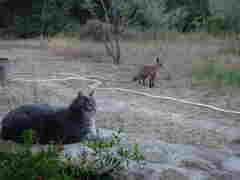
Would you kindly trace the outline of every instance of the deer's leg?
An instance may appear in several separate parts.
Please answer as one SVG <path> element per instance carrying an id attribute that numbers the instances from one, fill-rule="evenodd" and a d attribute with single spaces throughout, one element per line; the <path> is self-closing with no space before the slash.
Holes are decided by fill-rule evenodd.
<path id="1" fill-rule="evenodd" d="M 149 80 L 149 88 L 153 87 L 153 82 L 151 78 Z"/>
<path id="2" fill-rule="evenodd" d="M 150 88 L 154 87 L 155 75 L 154 73 L 150 78 L 149 81 L 149 88 Z"/>
<path id="3" fill-rule="evenodd" d="M 145 86 L 145 78 L 141 79 L 143 80 L 143 86 Z"/>

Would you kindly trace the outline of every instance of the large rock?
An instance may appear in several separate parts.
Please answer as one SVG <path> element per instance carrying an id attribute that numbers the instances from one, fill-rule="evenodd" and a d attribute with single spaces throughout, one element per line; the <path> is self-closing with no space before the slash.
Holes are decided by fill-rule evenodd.
<path id="1" fill-rule="evenodd" d="M 139 145 L 141 151 L 145 154 L 146 160 L 141 163 L 131 160 L 130 159 L 128 168 L 111 172 L 111 175 L 117 180 L 239 180 L 240 175 L 240 171 L 236 163 L 238 163 L 238 157 L 234 156 L 233 152 L 227 148 L 219 149 L 208 148 L 203 146 L 197 146 L 177 144 L 169 144 L 161 141 L 151 142 L 143 143 Z M 86 148 L 79 144 L 73 144 L 64 146 L 64 153 L 76 158 L 83 152 L 86 152 Z M 108 129 L 99 129 L 98 138 L 106 140 L 111 138 L 116 132 Z M 128 143 L 126 135 L 122 134 L 121 137 L 121 141 L 120 145 L 128 145 L 125 147 L 131 147 Z M 95 161 L 93 150 L 88 150 L 87 158 L 91 161 Z M 81 165 L 81 161 L 76 159 L 73 162 L 75 166 Z M 118 148 L 113 146 L 112 150 L 116 150 Z"/>
<path id="2" fill-rule="evenodd" d="M 189 178 L 180 172 L 175 169 L 170 169 L 172 168 L 166 169 L 164 169 L 160 171 L 157 171 L 151 168 L 137 168 L 133 169 L 127 169 L 117 172 L 113 173 L 113 175 L 114 179 L 119 180 L 190 180 Z"/>

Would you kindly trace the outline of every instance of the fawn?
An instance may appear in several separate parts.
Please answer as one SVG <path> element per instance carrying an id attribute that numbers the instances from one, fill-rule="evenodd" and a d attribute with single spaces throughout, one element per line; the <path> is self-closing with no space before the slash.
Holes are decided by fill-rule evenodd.
<path id="1" fill-rule="evenodd" d="M 22 105 L 11 111 L 3 118 L 2 123 L 2 128 L 1 135 L 2 139 L 7 140 L 11 140 L 19 143 L 23 143 L 22 133 L 26 130 L 30 129 L 33 130 L 34 135 L 34 143 L 47 144 L 52 142 L 55 143 L 60 143 L 67 144 L 71 143 L 78 142 L 84 138 L 90 133 L 96 134 L 95 121 L 93 117 L 96 113 L 96 104 L 95 100 L 93 96 L 94 90 L 87 97 L 80 91 L 77 96 L 72 102 L 69 106 L 65 107 L 51 106 L 47 104 L 28 104 Z"/>
<path id="2" fill-rule="evenodd" d="M 154 87 L 154 82 L 156 77 L 157 77 L 159 69 L 162 67 L 163 67 L 163 65 L 160 61 L 159 57 L 156 57 L 156 62 L 155 64 L 145 65 L 139 69 L 138 74 L 133 77 L 133 81 L 137 81 L 137 79 L 140 85 L 141 83 L 141 79 L 142 81 L 143 86 L 145 86 L 145 80 L 148 79 L 149 81 L 149 88 Z"/>

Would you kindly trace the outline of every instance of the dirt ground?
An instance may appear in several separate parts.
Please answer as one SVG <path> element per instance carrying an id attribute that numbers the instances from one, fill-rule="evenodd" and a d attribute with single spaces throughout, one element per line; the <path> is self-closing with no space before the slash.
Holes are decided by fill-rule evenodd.
<path id="1" fill-rule="evenodd" d="M 6 41 L 0 40 L 0 51 L 1 57 L 8 57 L 11 61 L 8 74 L 9 82 L 5 90 L 1 89 L 0 104 L 0 109 L 2 116 L 10 109 L 24 103 L 31 103 L 68 104 L 79 90 L 83 90 L 85 93 L 89 91 L 88 86 L 91 82 L 79 80 L 55 81 L 42 83 L 24 82 L 16 78 L 34 79 L 63 78 L 69 77 L 69 73 L 84 77 L 91 76 L 98 76 L 103 78 L 95 78 L 103 81 L 101 87 L 115 87 L 135 90 L 148 93 L 153 95 L 166 96 L 197 102 L 214 105 L 221 108 L 227 109 L 240 110 L 240 106 L 239 89 L 229 88 L 212 88 L 192 85 L 191 71 L 192 61 L 195 57 L 202 56 L 214 56 L 219 54 L 219 50 L 225 46 L 227 42 L 214 40 L 210 41 L 203 40 L 199 41 L 182 40 L 165 42 L 160 41 L 158 42 L 122 43 L 122 64 L 117 68 L 112 66 L 110 58 L 105 55 L 104 46 L 98 43 L 86 42 L 81 42 L 80 47 L 73 50 L 57 50 L 49 49 L 37 40 L 24 40 Z M 115 128 L 122 128 L 129 135 L 130 139 L 135 142 L 163 140 L 169 143 L 192 144 L 203 144 L 214 147 L 222 145 L 238 139 L 240 123 L 238 114 L 225 113 L 201 107 L 185 104 L 178 102 L 148 97 L 125 92 L 110 90 L 97 90 L 96 95 L 99 110 L 96 117 L 98 127 Z M 131 80 L 139 65 L 146 63 L 152 63 L 153 56 L 160 56 L 171 75 L 171 80 L 168 80 L 166 71 L 162 70 L 154 88 L 143 87 L 135 82 Z M 225 58 L 235 62 L 237 57 L 227 56 Z"/>

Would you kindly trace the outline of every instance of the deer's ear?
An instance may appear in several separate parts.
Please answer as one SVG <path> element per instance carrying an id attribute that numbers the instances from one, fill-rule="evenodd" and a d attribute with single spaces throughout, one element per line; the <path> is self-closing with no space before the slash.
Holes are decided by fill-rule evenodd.
<path id="1" fill-rule="evenodd" d="M 92 90 L 89 94 L 89 96 L 93 96 L 95 92 L 95 90 Z"/>

